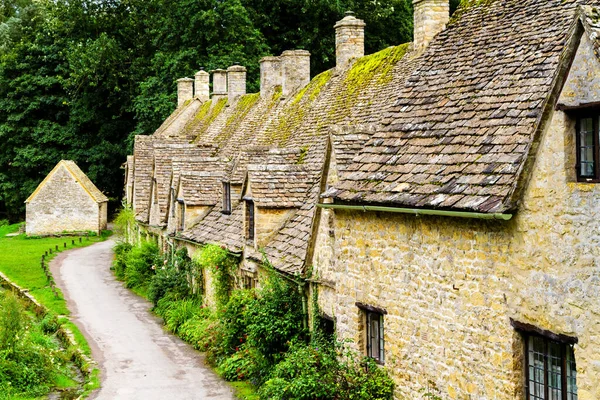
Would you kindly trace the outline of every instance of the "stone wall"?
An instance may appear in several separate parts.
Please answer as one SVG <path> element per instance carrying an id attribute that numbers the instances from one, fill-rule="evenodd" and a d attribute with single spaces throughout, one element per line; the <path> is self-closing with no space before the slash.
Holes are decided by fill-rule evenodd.
<path id="1" fill-rule="evenodd" d="M 281 61 L 279 57 L 265 57 L 260 60 L 260 92 L 263 97 L 271 96 L 277 87 L 282 85 L 281 65 Z"/>
<path id="2" fill-rule="evenodd" d="M 239 97 L 246 94 L 246 73 L 247 71 L 245 67 L 237 65 L 233 65 L 227 69 L 227 76 L 228 96 L 230 101 L 233 101 Z"/>
<path id="3" fill-rule="evenodd" d="M 414 45 L 416 50 L 424 49 L 438 33 L 444 30 L 449 20 L 449 0 L 413 0 L 414 14 Z"/>
<path id="4" fill-rule="evenodd" d="M 255 206 L 255 243 L 258 248 L 265 246 L 273 235 L 278 232 L 283 225 L 293 214 L 295 210 L 293 209 L 274 209 L 260 208 Z"/>
<path id="5" fill-rule="evenodd" d="M 106 207 L 103 215 L 100 212 L 99 204 L 94 201 L 86 191 L 62 165 L 40 189 L 36 196 L 26 206 L 26 231 L 28 235 L 45 235 L 66 232 L 92 231 L 97 233 L 101 228 L 100 224 L 102 220 L 106 221 Z"/>
<path id="6" fill-rule="evenodd" d="M 354 303 L 359 302 L 386 309 L 388 314 L 384 316 L 386 365 L 398 384 L 397 398 L 420 399 L 425 389 L 450 399 L 521 399 L 524 385 L 523 366 L 523 346 L 520 334 L 511 327 L 510 318 L 556 333 L 577 337 L 579 342 L 574 348 L 578 373 L 579 400 L 600 399 L 600 236 L 597 228 L 600 217 L 600 185 L 575 183 L 573 173 L 575 122 L 558 110 L 552 117 L 551 128 L 546 132 L 519 213 L 510 221 L 491 221 L 385 213 L 338 211 L 330 218 L 323 212 L 315 257 L 315 272 L 320 279 L 334 280 L 336 284 L 334 297 L 330 287 L 321 285 L 319 303 L 322 310 L 335 313 L 339 339 L 352 339 L 354 348 L 364 352 L 363 314 Z"/>
<path id="7" fill-rule="evenodd" d="M 600 98 L 600 63 L 597 56 L 594 52 L 594 48 L 588 36 L 584 34 L 572 65 L 568 79 L 564 86 L 559 103 L 563 106 L 570 107 L 577 107 L 582 105 L 591 103 L 596 104 Z"/>
<path id="8" fill-rule="evenodd" d="M 193 99 L 194 93 L 193 84 L 194 86 L 194 80 L 190 78 L 182 78 L 177 80 L 177 93 L 178 107 L 182 106 L 187 102 Z"/>
<path id="9" fill-rule="evenodd" d="M 282 75 L 282 96 L 288 96 L 306 86 L 310 81 L 310 53 L 305 50 L 288 50 L 283 52 L 280 57 L 281 61 Z"/>

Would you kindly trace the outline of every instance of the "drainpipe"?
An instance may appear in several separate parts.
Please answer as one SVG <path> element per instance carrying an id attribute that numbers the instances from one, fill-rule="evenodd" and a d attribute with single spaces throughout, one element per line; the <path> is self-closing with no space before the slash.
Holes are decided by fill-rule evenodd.
<path id="1" fill-rule="evenodd" d="M 317 204 L 318 207 L 328 209 L 352 210 L 361 211 L 375 211 L 396 213 L 411 214 L 416 216 L 421 215 L 426 215 L 443 216 L 459 218 L 467 218 L 487 220 L 502 220 L 507 221 L 512 219 L 513 214 L 497 213 L 483 213 L 471 212 L 451 211 L 427 209 L 420 209 L 402 208 L 364 205 L 358 206 L 335 204 L 321 204 Z"/>

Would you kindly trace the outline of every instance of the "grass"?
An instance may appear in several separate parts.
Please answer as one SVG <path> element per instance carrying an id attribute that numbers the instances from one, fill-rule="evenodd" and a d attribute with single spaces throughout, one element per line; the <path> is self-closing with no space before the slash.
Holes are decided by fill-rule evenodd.
<path id="1" fill-rule="evenodd" d="M 243 400 L 258 400 L 259 396 L 257 395 L 255 387 L 250 383 L 246 381 L 238 381 L 234 382 L 228 382 L 233 388 L 235 392 L 236 398 Z"/>
<path id="2" fill-rule="evenodd" d="M 6 275 L 9 279 L 29 292 L 39 302 L 52 312 L 58 315 L 68 316 L 70 313 L 61 292 L 57 289 L 59 296 L 55 296 L 41 267 L 41 256 L 52 248 L 52 254 L 45 257 L 46 262 L 50 262 L 56 255 L 56 246 L 58 246 L 58 252 L 75 248 L 85 247 L 104 240 L 113 233 L 109 231 L 103 231 L 99 237 L 91 235 L 83 237 L 80 244 L 78 237 L 73 236 L 34 238 L 30 238 L 23 234 L 10 237 L 5 235 L 18 232 L 19 224 L 0 226 L 0 271 Z M 91 356 L 91 350 L 86 340 L 75 324 L 65 318 L 61 318 L 60 322 L 73 333 L 77 345 L 86 355 Z M 85 384 L 84 389 L 84 398 L 100 386 L 98 369 L 94 369 Z M 57 388 L 65 388 L 77 386 L 79 384 L 66 376 L 61 376 L 56 383 Z"/>

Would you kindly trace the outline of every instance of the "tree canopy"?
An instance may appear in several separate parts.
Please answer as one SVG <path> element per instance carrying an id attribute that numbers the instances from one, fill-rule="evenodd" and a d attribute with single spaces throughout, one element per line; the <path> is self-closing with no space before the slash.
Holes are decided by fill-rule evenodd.
<path id="1" fill-rule="evenodd" d="M 123 178 L 120 166 L 130 150 L 133 134 L 151 134 L 176 106 L 176 79 L 192 75 L 201 67 L 207 70 L 227 67 L 236 61 L 248 67 L 248 90 L 258 91 L 259 59 L 267 55 L 277 55 L 287 49 L 308 49 L 312 54 L 312 73 L 316 74 L 335 65 L 334 24 L 349 9 L 366 21 L 366 53 L 412 40 L 412 0 L 0 0 L 0 172 L 0 212 L 14 219 L 20 218 L 24 210 L 23 202 L 55 164 L 62 159 L 73 159 L 109 197 L 115 200 L 122 195 Z M 454 8 L 459 0 L 451 0 Z"/>

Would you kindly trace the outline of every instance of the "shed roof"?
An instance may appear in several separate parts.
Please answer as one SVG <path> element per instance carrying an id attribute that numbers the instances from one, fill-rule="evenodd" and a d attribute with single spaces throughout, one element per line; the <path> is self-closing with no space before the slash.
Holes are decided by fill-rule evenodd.
<path id="1" fill-rule="evenodd" d="M 31 202 L 45 185 L 49 182 L 52 176 L 63 166 L 74 178 L 96 203 L 108 202 L 108 198 L 100 191 L 74 161 L 68 160 L 61 160 L 51 171 L 27 199 L 25 203 Z"/>

